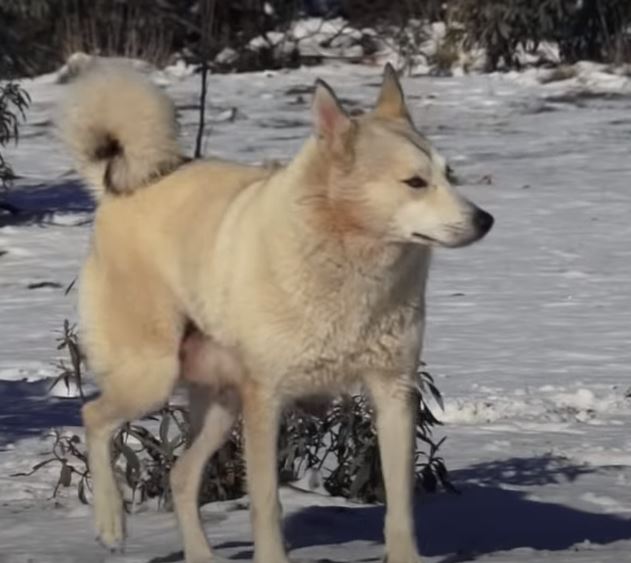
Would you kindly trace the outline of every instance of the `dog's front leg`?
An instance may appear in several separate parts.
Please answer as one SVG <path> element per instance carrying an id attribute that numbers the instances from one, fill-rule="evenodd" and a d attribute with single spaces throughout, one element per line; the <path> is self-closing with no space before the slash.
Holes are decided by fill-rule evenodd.
<path id="1" fill-rule="evenodd" d="M 376 421 L 383 475 L 386 493 L 386 514 L 384 531 L 386 546 L 386 563 L 420 563 L 421 559 L 417 550 L 414 527 L 413 508 L 413 480 L 414 416 L 412 386 L 409 378 L 375 374 L 365 379 L 375 405 L 377 416 Z"/>
<path id="2" fill-rule="evenodd" d="M 255 548 L 255 563 L 289 563 L 283 544 L 280 525 L 281 509 L 278 494 L 278 477 L 277 448 L 281 403 L 274 392 L 259 385 L 249 384 L 243 393 L 243 408 L 245 451 L 251 509 L 251 517 Z"/>

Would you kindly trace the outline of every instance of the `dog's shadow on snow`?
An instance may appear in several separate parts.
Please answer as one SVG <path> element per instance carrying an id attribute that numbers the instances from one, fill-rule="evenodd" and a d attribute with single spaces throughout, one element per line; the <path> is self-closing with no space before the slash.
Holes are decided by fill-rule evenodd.
<path id="1" fill-rule="evenodd" d="M 417 532 L 421 554 L 434 557 L 444 556 L 443 563 L 469 560 L 478 555 L 525 547 L 537 550 L 565 550 L 578 543 L 606 544 L 631 538 L 631 519 L 610 514 L 592 513 L 567 506 L 528 498 L 526 492 L 506 487 L 542 485 L 572 481 L 584 474 L 613 468 L 594 468 L 573 464 L 564 458 L 546 456 L 534 458 L 514 458 L 475 466 L 453 473 L 452 479 L 462 492 L 458 495 L 444 494 L 427 496 L 418 503 L 416 510 Z M 285 524 L 286 536 L 293 549 L 322 545 L 339 544 L 359 540 L 382 543 L 383 507 L 329 507 L 315 506 L 306 508 L 289 516 Z"/>
<path id="2" fill-rule="evenodd" d="M 38 436 L 52 428 L 63 426 L 81 426 L 80 409 L 81 400 L 72 398 L 66 399 L 55 398 L 49 395 L 50 380 L 45 379 L 37 381 L 0 381 L 0 450 L 18 439 Z"/>
<path id="3" fill-rule="evenodd" d="M 21 185 L 0 194 L 0 227 L 38 223 L 44 223 L 55 214 L 66 213 L 85 213 L 94 211 L 96 205 L 88 192 L 78 180 L 67 177 L 61 177 L 42 184 Z"/>

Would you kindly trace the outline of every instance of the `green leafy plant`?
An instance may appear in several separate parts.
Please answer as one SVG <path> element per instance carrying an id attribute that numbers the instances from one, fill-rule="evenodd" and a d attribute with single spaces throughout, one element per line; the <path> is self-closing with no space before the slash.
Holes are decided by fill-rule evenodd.
<path id="1" fill-rule="evenodd" d="M 85 399 L 83 387 L 83 365 L 84 359 L 79 346 L 76 325 L 71 325 L 67 318 L 64 322 L 61 334 L 57 339 L 57 350 L 66 350 L 68 354 L 68 361 L 61 359 L 55 362 L 58 374 L 53 380 L 50 389 L 56 386 L 58 383 L 63 382 L 68 392 L 70 391 L 72 383 L 76 384 L 78 390 L 81 398 Z"/>
<path id="2" fill-rule="evenodd" d="M 320 413 L 313 414 L 296 407 L 289 410 L 282 421 L 279 454 L 281 475 L 287 481 L 294 481 L 302 478 L 307 473 L 311 473 L 330 494 L 367 502 L 381 502 L 385 500 L 377 435 L 374 423 L 374 412 L 370 400 L 364 395 L 348 395 L 335 400 Z M 413 392 L 417 400 L 416 434 L 419 442 L 425 444 L 426 449 L 417 449 L 415 454 L 416 484 L 417 489 L 434 493 L 440 486 L 451 491 L 455 490 L 449 481 L 448 474 L 443 458 L 437 455 L 443 440 L 435 443 L 432 438 L 432 428 L 440 423 L 431 411 L 426 396 L 431 395 L 438 404 L 442 404 L 442 399 L 431 375 L 421 367 L 417 374 L 417 387 Z"/>
<path id="3" fill-rule="evenodd" d="M 30 472 L 22 472 L 11 475 L 12 477 L 23 476 L 29 476 L 47 466 L 54 464 L 59 464 L 59 476 L 53 490 L 52 497 L 56 497 L 60 489 L 70 487 L 73 482 L 73 476 L 77 475 L 77 494 L 82 503 L 87 504 L 86 492 L 89 487 L 89 471 L 85 449 L 79 436 L 75 434 L 64 434 L 55 429 L 53 433 L 54 443 L 49 457 L 33 466 Z"/>

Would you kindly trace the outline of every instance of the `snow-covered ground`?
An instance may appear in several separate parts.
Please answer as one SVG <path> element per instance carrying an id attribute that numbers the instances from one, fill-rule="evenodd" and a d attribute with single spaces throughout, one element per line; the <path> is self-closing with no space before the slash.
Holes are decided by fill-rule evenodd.
<path id="1" fill-rule="evenodd" d="M 461 495 L 440 494 L 419 499 L 417 515 L 421 550 L 429 562 L 484 561 L 506 562 L 535 561 L 601 563 L 631 561 L 631 399 L 626 398 L 631 382 L 631 152 L 631 85 L 622 75 L 614 85 L 609 78 L 585 71 L 589 77 L 541 85 L 527 75 L 405 79 L 404 84 L 413 116 L 451 162 L 464 184 L 461 190 L 494 213 L 497 225 L 486 241 L 469 249 L 437 252 L 432 274 L 425 358 L 445 397 L 444 427 L 438 431 L 449 436 L 442 450 Z M 91 203 L 79 190 L 64 148 L 53 137 L 54 106 L 65 89 L 50 76 L 24 82 L 34 101 L 19 145 L 6 155 L 22 177 L 10 200 L 33 211 L 36 222 L 0 224 L 0 279 L 0 563 L 159 562 L 181 561 L 180 546 L 173 515 L 147 510 L 132 517 L 126 555 L 108 555 L 94 542 L 89 511 L 69 490 L 49 501 L 59 468 L 46 468 L 30 477 L 10 477 L 13 473 L 27 471 L 51 449 L 50 427 L 78 426 L 78 402 L 64 397 L 62 387 L 48 393 L 57 352 L 55 337 L 65 318 L 74 319 L 76 291 L 63 292 L 76 275 L 88 241 Z M 251 161 L 289 157 L 309 131 L 308 89 L 317 75 L 329 80 L 349 108 L 365 106 L 375 98 L 380 78 L 377 68 L 331 65 L 297 71 L 211 77 L 210 114 L 206 152 Z M 379 561 L 382 507 L 362 506 L 287 489 L 282 493 L 293 557 L 322 562 Z M 222 557 L 250 561 L 252 546 L 245 501 L 204 507 L 207 532 Z M 181 68 L 156 75 L 180 107 L 184 143 L 192 148 L 195 131 L 198 79 Z"/>

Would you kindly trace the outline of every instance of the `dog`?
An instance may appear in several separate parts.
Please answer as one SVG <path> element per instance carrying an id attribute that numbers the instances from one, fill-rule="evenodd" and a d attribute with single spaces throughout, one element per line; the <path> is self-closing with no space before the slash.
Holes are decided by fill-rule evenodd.
<path id="1" fill-rule="evenodd" d="M 287 401 L 314 393 L 342 391 L 361 382 L 374 402 L 386 494 L 385 547 L 388 563 L 419 563 L 412 511 L 414 431 L 413 378 L 420 358 L 425 314 L 425 287 L 433 247 L 462 247 L 482 238 L 493 227 L 493 217 L 457 193 L 448 181 L 445 161 L 414 126 L 395 70 L 388 64 L 375 107 L 361 116 L 350 117 L 325 81 L 316 81 L 312 101 L 313 132 L 293 159 L 284 166 L 251 166 L 225 160 L 187 160 L 178 141 L 175 106 L 161 90 L 123 66 L 96 64 L 71 87 L 65 99 L 60 130 L 98 201 L 90 250 L 80 275 L 79 312 L 82 345 L 102 393 L 83 407 L 97 532 L 101 542 L 112 549 L 122 546 L 125 533 L 123 507 L 110 460 L 110 439 L 120 425 L 163 406 L 179 381 L 189 385 L 192 418 L 197 421 L 194 441 L 173 467 L 170 479 L 187 563 L 215 562 L 200 522 L 197 499 L 204 464 L 226 439 L 238 415 L 242 414 L 256 563 L 289 563 L 280 530 L 281 511 L 277 490 L 277 441 L 280 412 Z"/>

